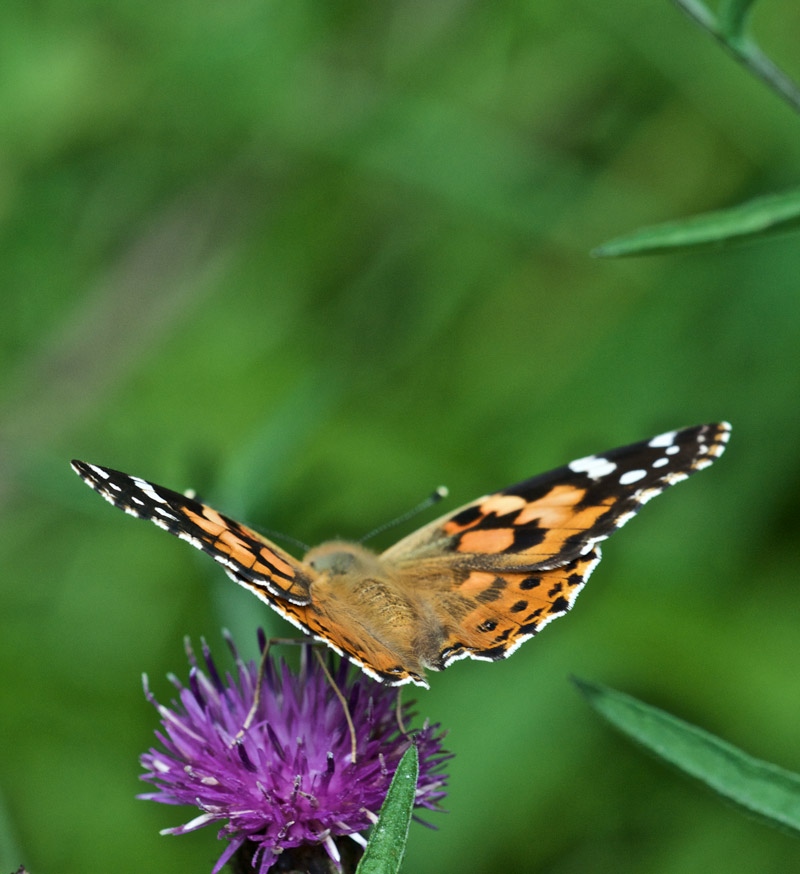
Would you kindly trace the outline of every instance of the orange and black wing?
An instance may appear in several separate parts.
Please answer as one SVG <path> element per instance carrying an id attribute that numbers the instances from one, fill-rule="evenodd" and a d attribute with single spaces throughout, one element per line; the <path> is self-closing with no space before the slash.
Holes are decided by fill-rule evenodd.
<path id="1" fill-rule="evenodd" d="M 634 516 L 647 501 L 711 463 L 723 453 L 731 427 L 725 422 L 670 431 L 645 441 L 584 458 L 472 502 L 420 529 L 387 550 L 382 557 L 431 608 L 438 620 L 440 645 L 426 656 L 432 667 L 442 668 L 462 657 L 493 660 L 504 658 L 553 619 L 568 611 L 600 558 L 600 543 Z"/>
<path id="2" fill-rule="evenodd" d="M 381 558 L 401 566 L 427 559 L 454 562 L 456 566 L 479 570 L 499 570 L 524 573 L 556 568 L 586 553 L 632 518 L 646 502 L 677 482 L 710 465 L 724 450 L 731 428 L 726 422 L 668 432 L 642 442 L 587 457 L 476 500 L 416 531 L 385 551 Z"/>
<path id="3" fill-rule="evenodd" d="M 187 496 L 139 478 L 112 469 L 73 460 L 72 467 L 85 482 L 107 500 L 130 515 L 150 521 L 206 553 L 222 566 L 230 578 L 251 591 L 282 614 L 281 601 L 304 606 L 311 602 L 309 588 L 314 576 L 314 572 L 261 535 L 211 508 Z"/>

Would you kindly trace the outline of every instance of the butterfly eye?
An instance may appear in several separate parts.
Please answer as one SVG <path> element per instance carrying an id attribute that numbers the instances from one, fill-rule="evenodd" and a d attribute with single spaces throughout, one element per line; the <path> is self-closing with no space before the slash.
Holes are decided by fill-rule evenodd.
<path id="1" fill-rule="evenodd" d="M 319 555 L 308 560 L 308 564 L 316 571 L 322 573 L 326 572 L 332 575 L 341 575 L 349 573 L 353 568 L 356 562 L 356 558 L 352 553 L 344 551 L 339 551 Z"/>

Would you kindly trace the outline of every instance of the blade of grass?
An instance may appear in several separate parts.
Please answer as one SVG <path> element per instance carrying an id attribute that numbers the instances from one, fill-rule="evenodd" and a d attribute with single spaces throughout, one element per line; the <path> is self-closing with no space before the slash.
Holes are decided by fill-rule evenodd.
<path id="1" fill-rule="evenodd" d="M 616 257 L 659 253 L 666 250 L 697 249 L 720 245 L 729 242 L 783 233 L 800 224 L 800 190 L 795 190 L 760 197 L 730 208 L 644 228 L 610 241 L 593 250 L 592 255 L 596 257 Z"/>
<path id="2" fill-rule="evenodd" d="M 615 690 L 572 678 L 591 706 L 619 731 L 683 772 L 702 782 L 721 796 L 771 824 L 800 834 L 800 775 L 753 757 L 715 736 L 668 713 Z"/>

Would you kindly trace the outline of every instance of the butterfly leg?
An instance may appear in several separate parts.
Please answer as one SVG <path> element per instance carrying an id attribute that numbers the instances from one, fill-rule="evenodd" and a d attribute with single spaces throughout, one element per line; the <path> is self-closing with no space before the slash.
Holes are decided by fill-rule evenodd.
<path id="1" fill-rule="evenodd" d="M 407 732 L 402 717 L 402 686 L 399 686 L 397 692 L 397 696 L 396 700 L 395 713 L 397 724 L 401 734 L 407 736 Z"/>
<path id="2" fill-rule="evenodd" d="M 355 729 L 346 699 L 341 691 L 336 684 L 326 664 L 323 656 L 317 648 L 314 652 L 319 661 L 321 667 L 335 694 L 341 703 L 350 734 L 351 740 L 351 760 L 355 765 L 356 761 L 356 736 Z"/>
<path id="3" fill-rule="evenodd" d="M 259 707 L 267 659 L 270 648 L 274 645 L 297 644 L 304 644 L 308 642 L 307 638 L 267 638 L 264 642 L 258 669 L 252 704 L 242 725 L 230 745 L 232 747 L 238 743 L 252 724 Z"/>
<path id="4" fill-rule="evenodd" d="M 268 638 L 265 642 L 261 653 L 254 692 L 253 700 L 252 704 L 242 725 L 230 745 L 232 747 L 238 743 L 250 727 L 254 719 L 260 703 L 261 693 L 266 666 L 267 657 L 272 644 L 282 642 L 277 639 Z"/>

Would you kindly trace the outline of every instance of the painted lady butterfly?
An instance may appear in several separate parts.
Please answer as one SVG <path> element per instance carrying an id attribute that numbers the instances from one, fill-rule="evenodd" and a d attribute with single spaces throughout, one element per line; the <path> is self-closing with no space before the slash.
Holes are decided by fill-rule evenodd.
<path id="1" fill-rule="evenodd" d="M 134 516 L 150 520 L 213 557 L 234 581 L 244 586 L 304 632 L 321 641 L 362 668 L 370 676 L 395 686 L 411 682 L 427 688 L 423 669 L 441 670 L 462 657 L 494 661 L 508 656 L 552 620 L 568 611 L 600 558 L 599 543 L 627 522 L 648 500 L 714 461 L 724 450 L 731 426 L 722 422 L 674 431 L 600 455 L 592 455 L 479 499 L 420 528 L 378 556 L 358 543 L 334 541 L 312 548 L 301 562 L 261 535 L 192 498 L 118 471 L 74 460 L 71 465 L 84 481 L 110 502 Z"/>

